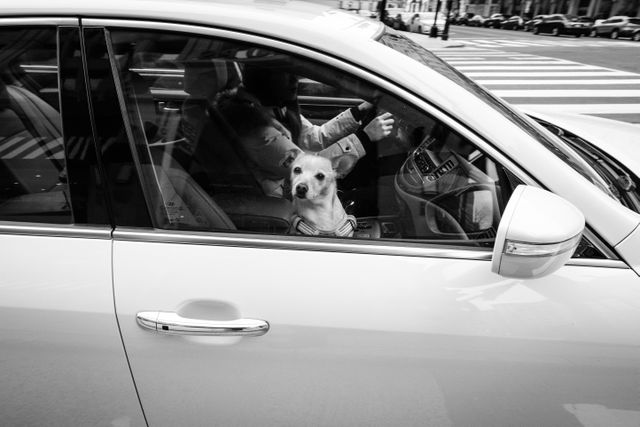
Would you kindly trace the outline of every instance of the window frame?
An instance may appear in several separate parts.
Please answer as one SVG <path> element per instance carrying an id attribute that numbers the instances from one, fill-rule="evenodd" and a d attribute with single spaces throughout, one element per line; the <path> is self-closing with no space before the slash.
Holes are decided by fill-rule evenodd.
<path id="1" fill-rule="evenodd" d="M 91 18 L 82 20 L 85 27 L 101 27 L 108 31 L 114 29 L 132 31 L 140 30 L 173 32 L 208 37 L 229 39 L 244 43 L 256 44 L 286 52 L 324 64 L 380 88 L 416 109 L 432 117 L 475 145 L 483 152 L 525 184 L 544 188 L 539 182 L 484 138 L 436 106 L 408 91 L 364 68 L 317 50 L 273 38 L 240 31 L 186 24 L 139 20 Z M 131 241 L 152 241 L 261 247 L 277 249 L 322 250 L 324 251 L 453 258 L 491 260 L 492 248 L 478 248 L 426 243 L 416 243 L 405 240 L 393 240 L 378 241 L 324 238 L 320 239 L 310 236 L 263 234 L 256 234 L 240 231 L 233 233 L 214 231 L 188 231 L 156 229 L 146 231 L 131 227 L 120 227 L 116 224 L 113 238 Z M 615 254 L 587 225 L 584 235 L 608 259 L 571 259 L 568 265 L 600 265 L 620 267 Z M 125 119 L 125 125 L 130 126 L 127 116 L 127 109 L 122 91 L 118 90 L 121 112 Z M 114 57 L 110 57 L 112 64 L 112 71 L 116 69 Z M 116 84 L 121 88 L 119 76 L 115 73 Z M 130 140 L 130 148 L 135 151 L 134 142 Z"/>

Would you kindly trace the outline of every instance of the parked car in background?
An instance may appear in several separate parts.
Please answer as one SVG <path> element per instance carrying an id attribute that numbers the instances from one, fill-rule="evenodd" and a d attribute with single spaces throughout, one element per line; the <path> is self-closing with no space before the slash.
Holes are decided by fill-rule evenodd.
<path id="1" fill-rule="evenodd" d="M 499 28 L 502 21 L 506 20 L 506 16 L 500 13 L 494 13 L 488 18 L 484 20 L 482 24 L 484 27 L 488 27 Z"/>
<path id="2" fill-rule="evenodd" d="M 548 15 L 534 25 L 533 30 L 533 34 L 549 33 L 555 36 L 566 35 L 572 35 L 578 38 L 589 33 L 589 24 L 582 22 L 578 22 L 576 17 L 569 18 L 566 15 L 558 14 Z"/>
<path id="3" fill-rule="evenodd" d="M 532 18 L 533 19 L 527 20 L 524 24 L 524 30 L 528 32 L 533 30 L 534 26 L 538 23 L 542 21 L 543 18 L 547 16 L 548 15 L 537 15 Z"/>
<path id="4" fill-rule="evenodd" d="M 468 12 L 461 15 L 456 19 L 455 24 L 458 25 L 463 25 L 467 26 L 469 25 L 469 21 L 475 16 L 476 16 L 474 13 Z"/>
<path id="5" fill-rule="evenodd" d="M 640 28 L 640 18 L 634 18 L 626 16 L 615 16 L 601 22 L 592 26 L 590 30 L 590 37 L 609 37 L 613 39 L 616 39 L 620 37 L 629 37 L 638 42 L 640 36 L 637 35 Z"/>
<path id="6" fill-rule="evenodd" d="M 586 27 L 590 29 L 595 23 L 595 19 L 593 17 L 587 16 L 578 16 L 575 22 L 580 22 L 584 24 L 585 24 Z"/>
<path id="7" fill-rule="evenodd" d="M 103 426 L 107 427 L 294 426 L 637 426 L 640 342 L 640 151 L 633 148 L 640 138 L 639 126 L 583 116 L 531 118 L 494 96 L 423 47 L 377 21 L 315 3 L 286 1 L 212 0 L 134 0 L 25 0 L 0 3 L 0 422 L 1 426 Z M 296 214 L 285 178 L 301 173 L 320 191 L 337 188 L 348 211 L 339 230 L 318 230 Z M 248 81 L 268 73 L 286 84 L 289 109 L 272 108 L 274 92 L 247 94 Z M 351 166 L 340 171 L 292 168 L 299 146 Z M 390 133 L 374 142 L 365 134 L 373 125 L 360 110 L 365 100 L 373 118 L 389 113 L 395 119 Z"/>
<path id="8" fill-rule="evenodd" d="M 519 30 L 524 28 L 524 20 L 519 16 L 514 16 L 502 21 L 500 24 L 500 28 L 508 30 Z"/>
<path id="9" fill-rule="evenodd" d="M 467 25 L 470 26 L 479 27 L 483 26 L 484 22 L 487 18 L 486 18 L 481 15 L 477 14 L 468 20 L 468 21 Z"/>
<path id="10" fill-rule="evenodd" d="M 640 41 L 640 29 L 637 25 L 637 24 L 632 27 L 631 26 L 623 27 L 620 34 L 625 37 L 629 37 L 634 41 Z"/>

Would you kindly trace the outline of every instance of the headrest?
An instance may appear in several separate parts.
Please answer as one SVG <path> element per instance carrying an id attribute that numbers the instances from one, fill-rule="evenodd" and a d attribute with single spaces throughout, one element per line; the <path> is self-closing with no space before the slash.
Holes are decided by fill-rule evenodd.
<path id="1" fill-rule="evenodd" d="M 225 89 L 232 88 L 238 85 L 241 80 L 238 67 L 233 61 L 228 61 L 217 59 L 208 59 L 186 62 L 184 65 L 184 91 L 195 97 L 209 99 L 213 98 L 216 94 Z"/>

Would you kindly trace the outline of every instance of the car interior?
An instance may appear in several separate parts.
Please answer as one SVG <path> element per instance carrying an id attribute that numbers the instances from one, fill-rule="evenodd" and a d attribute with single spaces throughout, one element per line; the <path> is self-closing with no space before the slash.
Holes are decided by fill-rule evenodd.
<path id="1" fill-rule="evenodd" d="M 320 125 L 341 112 L 366 100 L 375 104 L 375 111 L 364 122 L 385 111 L 391 112 L 395 118 L 394 132 L 374 147 L 339 184 L 339 196 L 347 212 L 357 217 L 359 223 L 354 238 L 406 239 L 491 247 L 501 214 L 513 184 L 506 172 L 470 143 L 443 124 L 364 82 L 316 63 L 279 52 L 229 41 L 187 37 L 172 34 L 112 32 L 111 37 L 120 71 L 120 82 L 124 89 L 128 113 L 139 157 L 139 167 L 148 199 L 154 207 L 154 223 L 160 228 L 195 230 L 220 230 L 283 234 L 289 230 L 293 209 L 290 198 L 271 197 L 264 194 L 247 163 L 238 134 L 238 117 L 228 118 L 219 108 L 220 97 L 229 96 L 242 84 L 242 70 L 249 63 L 271 61 L 299 77 L 299 111 L 313 123 Z"/>

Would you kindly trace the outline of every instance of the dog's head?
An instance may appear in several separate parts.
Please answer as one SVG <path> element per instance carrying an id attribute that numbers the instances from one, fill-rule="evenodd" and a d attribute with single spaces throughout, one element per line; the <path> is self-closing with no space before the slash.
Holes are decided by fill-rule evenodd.
<path id="1" fill-rule="evenodd" d="M 290 175 L 292 194 L 294 198 L 313 200 L 320 199 L 333 196 L 337 191 L 336 180 L 344 176 L 347 171 L 351 169 L 356 160 L 354 156 L 342 156 L 332 160 L 317 155 L 300 153 L 291 164 Z"/>

